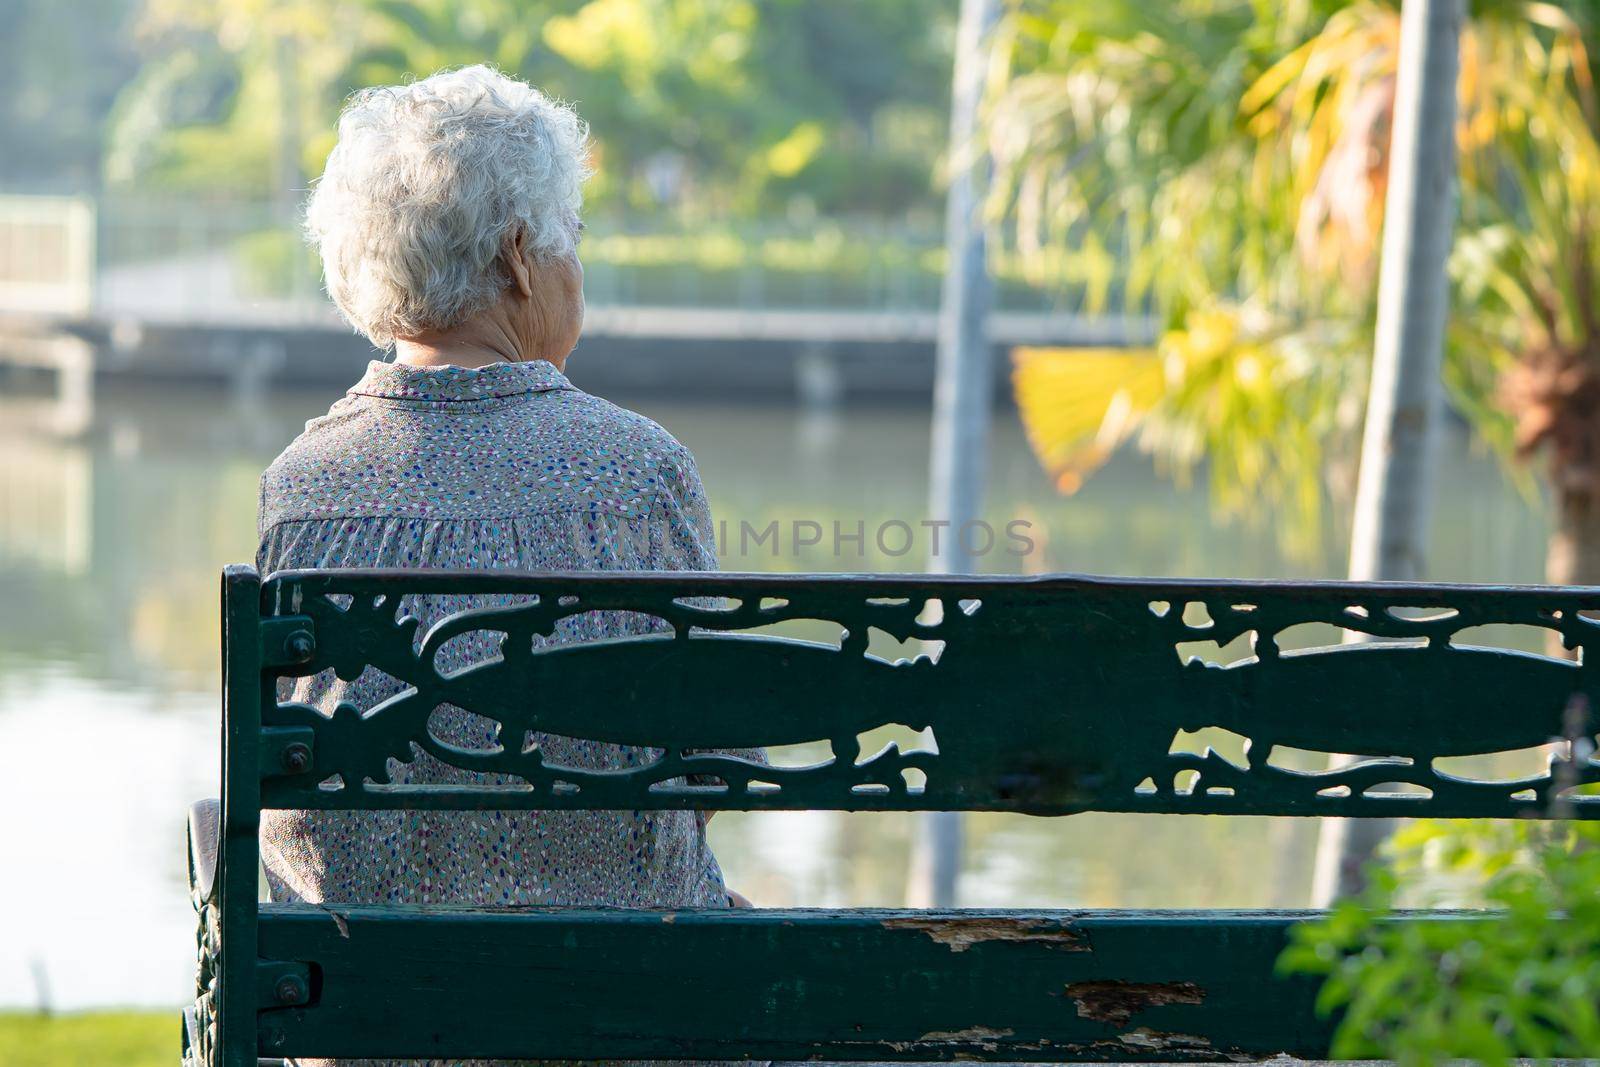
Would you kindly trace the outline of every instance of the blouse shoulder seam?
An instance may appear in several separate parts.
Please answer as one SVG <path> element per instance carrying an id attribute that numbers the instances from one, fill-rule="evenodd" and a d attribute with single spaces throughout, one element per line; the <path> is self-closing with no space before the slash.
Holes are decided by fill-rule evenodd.
<path id="1" fill-rule="evenodd" d="M 683 459 L 688 454 L 686 448 L 669 434 L 668 439 L 676 448 L 664 450 L 662 462 L 658 464 L 656 485 L 645 514 L 654 514 L 663 495 L 668 489 L 667 469 L 670 464 L 672 481 L 679 482 L 685 474 Z"/>

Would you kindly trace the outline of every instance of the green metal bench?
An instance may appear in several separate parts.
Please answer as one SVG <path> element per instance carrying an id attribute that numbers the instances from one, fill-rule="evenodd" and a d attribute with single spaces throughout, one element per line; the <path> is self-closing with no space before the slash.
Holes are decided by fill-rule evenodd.
<path id="1" fill-rule="evenodd" d="M 1156 1061 L 1326 1055 L 1333 1023 L 1314 1012 L 1315 982 L 1273 973 L 1289 929 L 1309 913 L 1176 911 L 624 910 L 258 903 L 258 825 L 262 809 L 691 809 L 986 810 L 1057 816 L 1090 811 L 1378 817 L 1594 817 L 1600 768 L 1569 739 L 1593 734 L 1598 655 L 1575 662 L 1483 645 L 1484 625 L 1531 627 L 1585 653 L 1596 644 L 1600 590 L 1046 578 L 300 571 L 267 578 L 241 566 L 224 574 L 224 742 L 219 861 L 213 871 L 204 809 L 194 821 L 195 898 L 201 914 L 199 999 L 186 1016 L 186 1056 L 196 1064 L 254 1067 L 258 1056 L 854 1060 Z M 659 760 L 626 772 L 597 773 L 544 764 L 537 750 L 460 751 L 428 734 L 428 713 L 445 702 L 496 720 L 508 739 L 536 731 L 661 750 Z M 331 717 L 278 699 L 278 680 L 331 669 L 350 679 L 370 665 L 413 687 L 366 717 L 347 707 Z M 535 649 L 560 619 L 588 611 L 635 611 L 664 621 L 662 634 Z M 386 781 L 383 758 L 416 747 L 463 769 L 513 776 L 521 785 L 400 786 Z M 1517 781 L 1487 781 L 1438 769 L 1435 760 L 1554 743 L 1552 773 Z M 463 612 L 422 633 L 396 613 L 404 595 L 513 596 L 513 606 Z M 441 677 L 432 657 L 449 638 L 477 629 L 504 633 L 503 659 Z M 835 758 L 807 767 L 768 767 L 704 751 L 827 740 Z M 937 750 L 858 753 L 857 735 L 892 722 L 933 733 Z M 1250 739 L 1246 758 L 1173 747 L 1178 734 L 1216 726 Z M 1274 747 L 1368 755 L 1363 762 L 1311 774 L 1280 767 Z M 789 640 L 755 631 L 802 619 L 837 643 Z M 1340 629 L 1378 643 L 1338 645 Z"/>

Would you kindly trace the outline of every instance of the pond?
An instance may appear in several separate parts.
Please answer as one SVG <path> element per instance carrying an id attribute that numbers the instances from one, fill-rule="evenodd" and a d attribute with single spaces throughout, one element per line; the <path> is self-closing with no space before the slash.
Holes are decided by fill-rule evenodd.
<path id="1" fill-rule="evenodd" d="M 257 474 L 330 395 L 294 393 L 246 405 L 212 392 L 127 387 L 102 390 L 89 433 L 67 440 L 43 430 L 44 401 L 0 392 L 0 749 L 0 837 L 7 861 L 0 883 L 0 1006 L 175 1005 L 189 993 L 193 922 L 185 894 L 182 821 L 189 801 L 217 793 L 217 575 L 223 564 L 254 557 Z M 926 546 L 875 535 L 902 522 L 915 531 L 926 510 L 928 418 L 921 410 L 845 408 L 834 413 L 630 398 L 695 452 L 726 542 L 728 570 L 919 571 Z M 969 817 L 961 890 L 967 906 L 1292 906 L 1306 903 L 1316 831 L 1313 820 L 1087 815 L 1055 820 L 981 814 Z M 1214 516 L 1203 484 L 1176 488 L 1136 454 L 1121 455 L 1074 497 L 1059 496 L 1029 454 L 1013 413 L 997 415 L 986 518 L 997 531 L 1021 521 L 1032 551 L 1008 553 L 1005 540 L 982 561 L 986 570 L 1231 577 L 1339 577 L 1344 564 L 1339 537 L 1289 556 L 1268 524 L 1245 527 Z M 914 816 L 819 813 L 725 814 L 710 829 L 731 884 L 764 906 L 898 905 L 904 901 L 918 821 Z M 1546 527 L 1537 503 L 1521 496 L 1492 459 L 1473 454 L 1463 439 L 1445 451 L 1430 572 L 1439 580 L 1538 581 Z M 743 526 L 762 532 L 777 521 L 780 541 L 740 539 Z M 833 544 L 833 524 L 868 536 Z"/>

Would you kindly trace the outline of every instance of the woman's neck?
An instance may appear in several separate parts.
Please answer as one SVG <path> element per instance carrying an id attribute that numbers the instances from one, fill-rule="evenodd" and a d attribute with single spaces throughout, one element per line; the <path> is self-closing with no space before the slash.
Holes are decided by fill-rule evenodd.
<path id="1" fill-rule="evenodd" d="M 516 331 L 491 312 L 478 317 L 453 329 L 397 339 L 395 343 L 395 362 L 420 367 L 452 366 L 466 368 L 479 368 L 505 362 L 513 363 L 538 358 L 548 359 L 559 368 L 564 361 L 545 356 L 529 356 L 515 338 Z"/>
<path id="2" fill-rule="evenodd" d="M 395 344 L 395 362 L 420 367 L 455 366 L 465 368 L 478 368 L 505 362 L 517 362 L 514 358 L 493 345 L 451 340 L 400 339 Z"/>

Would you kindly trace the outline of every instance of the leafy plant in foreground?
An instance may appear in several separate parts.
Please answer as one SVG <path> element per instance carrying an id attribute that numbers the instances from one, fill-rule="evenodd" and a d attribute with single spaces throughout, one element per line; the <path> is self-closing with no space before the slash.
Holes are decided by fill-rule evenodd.
<path id="1" fill-rule="evenodd" d="M 1364 896 L 1339 903 L 1324 919 L 1297 928 L 1279 963 L 1280 971 L 1326 975 L 1318 1001 L 1319 1011 L 1342 1013 L 1331 1055 L 1340 1059 L 1390 1058 L 1404 1065 L 1425 1065 L 1460 1057 L 1498 1065 L 1516 1058 L 1591 1057 L 1600 1045 L 1600 847 L 1600 828 L 1584 825 L 1478 823 L 1454 825 L 1422 821 L 1396 838 L 1388 867 L 1374 872 Z M 1401 903 L 1438 904 L 1459 893 L 1462 886 L 1481 886 L 1477 902 L 1489 909 L 1438 922 L 1408 922 Z"/>

